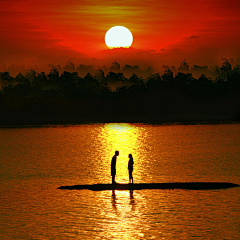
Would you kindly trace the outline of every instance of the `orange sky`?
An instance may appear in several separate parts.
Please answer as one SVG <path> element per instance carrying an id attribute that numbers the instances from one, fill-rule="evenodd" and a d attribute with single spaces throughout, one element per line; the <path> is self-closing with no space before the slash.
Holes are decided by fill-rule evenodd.
<path id="1" fill-rule="evenodd" d="M 219 62 L 221 57 L 238 59 L 240 55 L 240 0 L 234 0 L 200 0 L 196 1 L 184 0 L 120 0 L 108 0 L 102 1 L 90 0 L 0 0 L 0 63 L 29 65 L 40 64 L 62 64 L 69 60 L 83 64 L 100 63 L 97 59 L 118 60 L 131 64 L 141 61 L 149 65 L 164 64 L 173 65 L 179 63 L 184 59 L 193 64 L 206 65 Z M 132 49 L 125 51 L 119 54 L 108 49 L 105 44 L 104 37 L 107 30 L 116 25 L 126 26 L 132 33 L 134 38 Z"/>

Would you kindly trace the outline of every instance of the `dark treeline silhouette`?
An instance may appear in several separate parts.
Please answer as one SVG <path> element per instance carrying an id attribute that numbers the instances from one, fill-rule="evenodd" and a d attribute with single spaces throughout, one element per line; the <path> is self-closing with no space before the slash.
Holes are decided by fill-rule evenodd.
<path id="1" fill-rule="evenodd" d="M 1 113 L 0 124 L 59 123 L 124 121 L 133 122 L 148 122 L 202 120 L 239 120 L 240 112 L 240 65 L 233 66 L 226 58 L 221 67 L 217 67 L 213 70 L 209 70 L 207 66 L 200 66 L 194 65 L 191 69 L 185 59 L 178 68 L 171 66 L 163 66 L 164 73 L 155 73 L 150 66 L 145 72 L 137 66 L 126 65 L 121 69 L 120 64 L 114 61 L 108 70 L 106 67 L 95 69 L 91 66 L 80 65 L 76 67 L 70 60 L 65 67 L 51 65 L 48 73 L 42 72 L 38 73 L 32 69 L 28 70 L 25 74 L 20 73 L 14 77 L 10 76 L 9 72 L 0 72 L 0 109 Z M 194 73 L 200 76 L 195 78 Z"/>

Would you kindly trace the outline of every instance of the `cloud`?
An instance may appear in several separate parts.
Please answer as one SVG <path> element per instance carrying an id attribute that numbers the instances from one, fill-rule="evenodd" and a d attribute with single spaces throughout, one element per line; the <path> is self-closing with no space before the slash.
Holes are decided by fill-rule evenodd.
<path id="1" fill-rule="evenodd" d="M 192 35 L 186 39 L 195 39 L 200 37 L 193 35 Z"/>

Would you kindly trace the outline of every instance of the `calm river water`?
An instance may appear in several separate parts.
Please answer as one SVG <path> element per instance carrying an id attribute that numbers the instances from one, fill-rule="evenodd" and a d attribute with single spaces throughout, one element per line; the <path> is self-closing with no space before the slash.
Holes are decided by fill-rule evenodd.
<path id="1" fill-rule="evenodd" d="M 58 186 L 67 185 L 105 183 L 111 183 L 110 167 L 111 159 L 117 149 L 120 153 L 117 161 L 116 182 L 128 182 L 128 173 L 127 168 L 128 154 L 132 153 L 135 162 L 133 175 L 135 183 L 140 183 L 208 181 L 224 181 L 240 184 L 240 124 L 198 125 L 155 125 L 133 124 L 91 124 L 72 126 L 48 126 L 32 128 L 0 128 L 0 239 L 101 239 L 231 239 L 240 239 L 240 188 L 216 190 L 139 190 L 132 193 L 128 191 L 102 191 L 96 192 L 88 190 L 58 190 Z"/>

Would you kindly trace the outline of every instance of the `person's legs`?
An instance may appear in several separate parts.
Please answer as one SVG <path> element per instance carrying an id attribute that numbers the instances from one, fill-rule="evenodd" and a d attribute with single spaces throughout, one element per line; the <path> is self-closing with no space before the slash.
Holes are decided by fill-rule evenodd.
<path id="1" fill-rule="evenodd" d="M 116 183 L 115 182 L 115 175 L 113 175 L 112 178 L 112 184 Z"/>
<path id="2" fill-rule="evenodd" d="M 132 172 L 129 172 L 129 183 L 131 183 L 132 182 L 133 184 L 133 179 Z"/>

